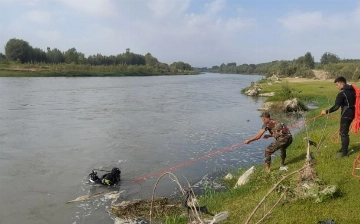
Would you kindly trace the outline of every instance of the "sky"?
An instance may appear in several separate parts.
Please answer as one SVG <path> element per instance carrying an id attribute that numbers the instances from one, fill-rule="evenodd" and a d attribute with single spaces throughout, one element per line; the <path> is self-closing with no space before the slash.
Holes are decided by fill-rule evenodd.
<path id="1" fill-rule="evenodd" d="M 46 51 L 47 47 L 59 49 L 64 52 L 73 47 L 87 56 L 99 53 L 107 56 L 121 54 L 129 47 L 131 52 L 144 55 L 149 52 L 160 61 L 169 64 L 179 61 L 187 62 L 194 67 L 211 67 L 222 63 L 255 64 L 279 60 L 291 60 L 311 52 L 317 62 L 325 52 L 334 53 L 341 58 L 360 59 L 360 0 L 195 0 L 0 0 L 0 52 L 5 54 L 5 45 L 12 38 L 26 40 L 33 48 L 37 47 Z"/>

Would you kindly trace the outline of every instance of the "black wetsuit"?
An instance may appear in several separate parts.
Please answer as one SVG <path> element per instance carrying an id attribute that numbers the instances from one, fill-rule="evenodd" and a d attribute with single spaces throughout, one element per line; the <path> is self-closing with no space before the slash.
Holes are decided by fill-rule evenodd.
<path id="1" fill-rule="evenodd" d="M 114 185 L 118 182 L 120 181 L 121 171 L 117 168 L 113 168 L 110 173 L 103 174 L 101 178 L 98 177 L 96 172 L 93 171 L 93 172 L 89 174 L 91 182 L 98 183 L 106 185 Z"/>
<path id="2" fill-rule="evenodd" d="M 104 174 L 101 179 L 101 183 L 105 185 L 110 185 L 110 186 L 115 184 L 119 181 L 116 177 L 116 176 L 111 173 L 106 173 L 108 174 Z"/>
<path id="3" fill-rule="evenodd" d="M 341 108 L 340 131 L 341 143 L 342 141 L 341 150 L 341 156 L 346 156 L 348 152 L 349 140 L 349 130 L 351 123 L 353 120 L 355 116 L 355 109 L 356 93 L 354 89 L 351 85 L 345 84 L 344 86 L 338 94 L 335 101 L 335 105 L 326 111 L 327 114 L 336 111 L 340 108 Z"/>

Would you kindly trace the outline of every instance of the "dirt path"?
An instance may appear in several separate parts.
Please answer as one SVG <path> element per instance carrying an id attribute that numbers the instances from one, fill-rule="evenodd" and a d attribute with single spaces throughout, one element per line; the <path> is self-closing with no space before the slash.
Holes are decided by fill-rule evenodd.
<path id="1" fill-rule="evenodd" d="M 328 73 L 326 71 L 322 70 L 311 70 L 313 71 L 316 78 L 317 79 L 321 80 L 325 80 L 328 79 Z"/>
<path id="2" fill-rule="evenodd" d="M 332 81 L 332 79 L 328 79 L 328 77 L 327 72 L 326 72 L 322 70 L 313 70 L 315 76 L 316 77 L 312 79 L 308 78 L 283 78 L 283 80 L 285 80 L 289 82 L 309 82 L 326 81 Z"/>

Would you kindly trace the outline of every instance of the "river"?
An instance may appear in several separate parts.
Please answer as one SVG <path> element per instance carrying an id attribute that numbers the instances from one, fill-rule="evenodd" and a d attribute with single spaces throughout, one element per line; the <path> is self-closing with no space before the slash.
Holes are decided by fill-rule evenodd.
<path id="1" fill-rule="evenodd" d="M 158 175 L 135 183 L 133 180 L 241 142 L 253 135 L 260 129 L 262 124 L 257 110 L 265 99 L 248 97 L 240 93 L 241 89 L 262 77 L 257 75 L 205 74 L 191 76 L 116 77 L 50 78 L 0 78 L 0 107 L 0 217 L 1 223 L 14 224 L 25 223 L 30 224 L 67 223 L 72 224 L 87 223 L 114 223 L 107 212 L 108 202 L 99 197 L 88 201 L 66 204 L 67 201 L 86 194 L 98 192 L 122 191 L 120 200 L 150 197 Z M 263 140 L 218 154 L 171 171 L 175 175 L 185 184 L 185 178 L 193 184 L 216 172 L 257 164 L 263 161 L 263 150 L 269 140 Z M 108 170 L 114 167 L 120 167 L 123 181 L 118 186 L 112 187 L 96 186 L 88 183 L 88 175 L 92 169 L 103 169 Z M 158 188 L 159 195 L 171 195 L 178 187 L 171 181 L 163 180 Z"/>

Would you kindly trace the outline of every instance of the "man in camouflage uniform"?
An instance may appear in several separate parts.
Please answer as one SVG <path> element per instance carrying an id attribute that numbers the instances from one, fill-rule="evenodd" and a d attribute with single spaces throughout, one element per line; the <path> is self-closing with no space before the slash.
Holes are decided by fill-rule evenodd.
<path id="1" fill-rule="evenodd" d="M 274 137 L 275 139 L 265 150 L 265 163 L 266 167 L 265 170 L 270 173 L 271 155 L 279 149 L 281 150 L 281 165 L 280 170 L 286 170 L 285 164 L 286 154 L 286 150 L 292 142 L 292 136 L 289 130 L 284 123 L 274 120 L 270 118 L 270 112 L 263 112 L 260 117 L 264 123 L 261 130 L 253 137 L 244 141 L 245 144 L 248 144 L 253 141 L 260 139 L 265 132 L 265 131 L 269 131 L 270 134 L 264 135 L 264 138 Z"/>

